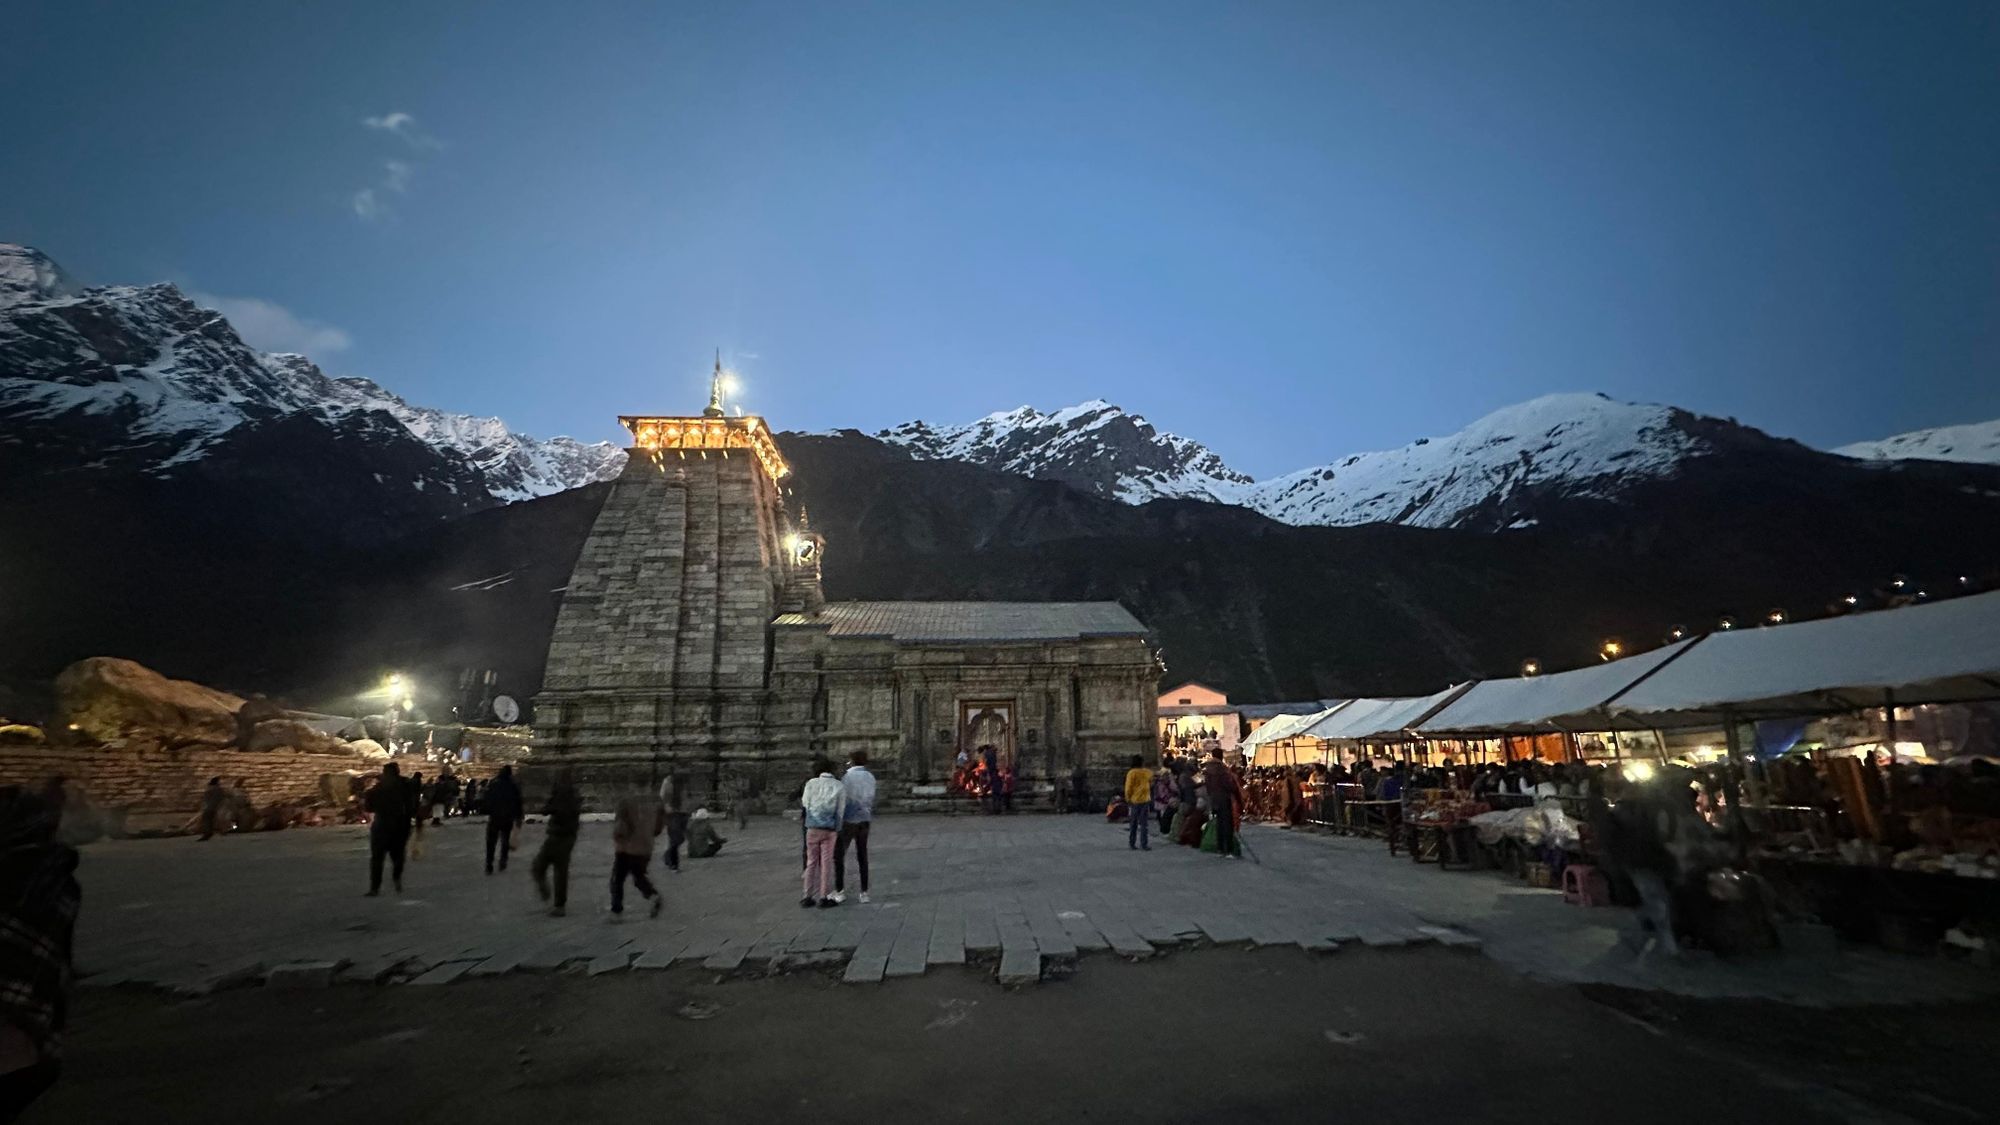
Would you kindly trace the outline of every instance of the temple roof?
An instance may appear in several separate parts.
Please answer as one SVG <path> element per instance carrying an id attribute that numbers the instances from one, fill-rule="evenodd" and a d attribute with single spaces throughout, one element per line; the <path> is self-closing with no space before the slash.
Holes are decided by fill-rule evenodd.
<path id="1" fill-rule="evenodd" d="M 1071 640 L 1095 637 L 1145 637 L 1148 629 L 1117 601 L 1082 602 L 857 601 L 828 603 L 814 614 L 785 614 L 775 619 L 774 626 L 826 626 L 832 636 L 889 638 L 901 643 L 1025 642 Z"/>

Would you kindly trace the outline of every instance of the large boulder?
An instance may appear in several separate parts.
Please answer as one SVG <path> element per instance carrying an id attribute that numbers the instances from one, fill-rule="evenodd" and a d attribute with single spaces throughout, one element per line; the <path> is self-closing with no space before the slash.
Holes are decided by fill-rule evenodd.
<path id="1" fill-rule="evenodd" d="M 236 738 L 236 711 L 244 705 L 242 698 L 187 681 L 172 680 L 131 660 L 95 656 L 68 666 L 56 679 L 58 726 L 66 726 L 80 735 L 101 742 L 136 733 L 157 734 L 165 744 L 193 744 L 228 745 Z"/>
<path id="2" fill-rule="evenodd" d="M 296 719 L 282 718 L 257 723 L 252 733 L 248 749 L 258 751 L 280 749 L 290 749 L 308 753 L 354 756 L 357 750 L 346 741 L 334 735 L 323 733 L 307 723 Z"/>

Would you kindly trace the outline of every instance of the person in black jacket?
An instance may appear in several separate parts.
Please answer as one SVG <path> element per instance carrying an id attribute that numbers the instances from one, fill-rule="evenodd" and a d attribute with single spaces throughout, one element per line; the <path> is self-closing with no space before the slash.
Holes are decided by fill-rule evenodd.
<path id="1" fill-rule="evenodd" d="M 385 855 L 391 861 L 393 886 L 400 894 L 405 860 L 405 851 L 416 812 L 416 798 L 411 786 L 401 777 L 399 767 L 392 762 L 385 765 L 380 778 L 364 797 L 363 804 L 371 817 L 370 836 L 370 886 L 367 896 L 379 895 Z"/>
<path id="2" fill-rule="evenodd" d="M 490 875 L 494 872 L 496 843 L 498 847 L 498 869 L 506 870 L 513 829 L 523 820 L 523 805 L 521 793 L 513 778 L 511 766 L 503 766 L 496 777 L 485 787 L 483 800 L 487 817 L 485 855 L 485 872 Z"/>
<path id="3" fill-rule="evenodd" d="M 548 874 L 553 869 L 554 880 L 551 916 L 560 917 L 565 915 L 570 861 L 579 829 L 581 800 L 569 768 L 564 768 L 558 775 L 543 811 L 548 818 L 544 839 L 533 860 L 531 872 L 540 897 L 546 902 L 552 899 L 547 880 Z"/>

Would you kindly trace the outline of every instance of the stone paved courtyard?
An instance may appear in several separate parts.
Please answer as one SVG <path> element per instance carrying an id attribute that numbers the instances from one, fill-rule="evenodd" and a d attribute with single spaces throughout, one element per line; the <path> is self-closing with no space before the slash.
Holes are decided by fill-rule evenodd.
<path id="1" fill-rule="evenodd" d="M 341 827 L 221 838 L 105 841 L 85 849 L 77 962 L 87 985 L 143 985 L 194 993 L 262 979 L 405 981 L 420 987 L 497 974 L 565 969 L 597 975 L 696 964 L 720 972 L 840 963 L 845 981 L 863 983 L 967 964 L 1006 983 L 1031 983 L 1051 969 L 1089 972 L 1092 956 L 1140 958 L 1191 944 L 1287 946 L 1314 953 L 1426 943 L 1475 949 L 1516 971 L 1555 981 L 1606 983 L 1702 996 L 1761 997 L 1819 1004 L 1966 998 L 1993 990 L 1993 973 L 1866 950 L 1773 956 L 1745 962 L 1633 960 L 1613 948 L 1624 910 L 1581 908 L 1489 873 L 1445 872 L 1388 855 L 1382 844 L 1252 825 L 1245 836 L 1258 860 L 1228 861 L 1165 843 L 1144 854 L 1127 849 L 1124 827 L 1081 816 L 892 816 L 877 822 L 871 850 L 875 902 L 814 911 L 799 907 L 799 837 L 795 820 L 757 818 L 713 859 L 687 862 L 679 875 L 650 869 L 668 904 L 661 918 L 608 915 L 609 824 L 587 821 L 576 850 L 568 918 L 546 917 L 526 871 L 542 830 L 530 824 L 510 870 L 487 878 L 481 871 L 482 822 L 452 821 L 426 833 L 423 857 L 409 863 L 404 894 L 365 899 L 366 831 Z"/>

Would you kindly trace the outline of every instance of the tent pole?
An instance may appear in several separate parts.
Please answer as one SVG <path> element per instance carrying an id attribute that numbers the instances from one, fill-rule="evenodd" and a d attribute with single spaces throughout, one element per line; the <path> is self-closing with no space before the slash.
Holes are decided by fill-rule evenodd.
<path id="1" fill-rule="evenodd" d="M 1665 767 L 1669 762 L 1665 752 L 1663 732 L 1657 728 L 1651 728 L 1655 739 L 1655 747 L 1660 766 Z"/>
<path id="2" fill-rule="evenodd" d="M 1734 711 L 1724 708 L 1723 715 L 1725 726 L 1725 740 L 1729 762 L 1725 775 L 1725 794 L 1729 807 L 1729 829 L 1736 846 L 1738 863 L 1742 863 L 1747 855 L 1747 826 L 1740 807 L 1740 794 L 1742 763 L 1739 731 Z"/>
<path id="3" fill-rule="evenodd" d="M 1898 729 L 1897 725 L 1895 697 L 1893 689 L 1884 689 L 1884 705 L 1886 732 L 1886 738 L 1888 745 L 1889 765 L 1893 766 L 1896 762 Z"/>

